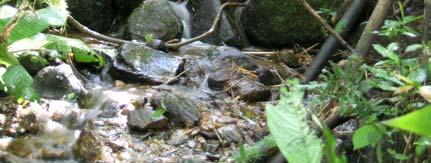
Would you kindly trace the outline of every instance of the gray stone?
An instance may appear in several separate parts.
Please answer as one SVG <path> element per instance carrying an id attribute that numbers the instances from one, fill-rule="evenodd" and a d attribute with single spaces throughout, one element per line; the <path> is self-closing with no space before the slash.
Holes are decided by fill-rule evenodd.
<path id="1" fill-rule="evenodd" d="M 177 16 L 174 10 L 167 0 L 147 0 L 139 7 L 135 9 L 128 19 L 127 28 L 128 37 L 132 39 L 145 41 L 145 36 L 151 34 L 155 39 L 159 39 L 164 41 L 168 41 L 174 39 L 180 39 L 183 31 L 183 27 L 181 21 Z"/>
<path id="2" fill-rule="evenodd" d="M 243 137 L 241 131 L 234 125 L 227 125 L 222 127 L 217 129 L 217 130 L 220 134 L 221 137 L 225 140 L 231 143 L 238 143 L 242 141 Z"/>
<path id="3" fill-rule="evenodd" d="M 182 61 L 178 58 L 168 54 L 161 51 L 155 50 L 140 44 L 136 43 L 127 43 L 123 45 L 120 55 L 114 60 L 113 67 L 111 70 L 113 77 L 120 79 L 127 82 L 142 83 L 156 85 L 164 83 L 175 77 L 179 69 L 181 69 L 181 65 Z"/>
<path id="4" fill-rule="evenodd" d="M 68 95 L 68 94 L 73 93 L 80 94 L 85 92 L 86 90 L 84 86 L 84 82 L 78 78 L 70 65 L 66 64 L 62 64 L 57 66 L 50 66 L 43 69 L 39 71 L 35 78 L 35 82 L 34 84 L 35 88 L 41 96 L 41 97 L 45 98 L 54 99 L 58 99 Z"/>
<path id="5" fill-rule="evenodd" d="M 86 130 L 82 131 L 79 138 L 76 143 L 73 147 L 73 152 L 75 156 L 86 161 L 90 161 L 103 160 L 103 145 L 99 137 L 95 135 L 92 131 L 91 131 Z"/>
<path id="6" fill-rule="evenodd" d="M 161 129 L 167 126 L 168 122 L 168 119 L 162 115 L 163 116 L 157 117 L 152 116 L 155 112 L 155 111 L 145 108 L 141 108 L 143 109 L 140 109 L 129 111 L 128 116 L 128 123 L 127 123 L 130 128 L 136 130 L 140 130 L 140 131 L 148 129 Z"/>
<path id="7" fill-rule="evenodd" d="M 192 101 L 192 99 L 180 95 L 172 92 L 163 92 L 156 95 L 154 96 L 152 100 L 152 104 L 155 108 L 160 107 L 164 107 L 167 111 L 167 115 L 170 120 L 177 120 L 184 123 L 188 125 L 192 125 L 197 123 L 200 119 L 201 115 L 198 109 L 198 106 L 196 102 Z"/>

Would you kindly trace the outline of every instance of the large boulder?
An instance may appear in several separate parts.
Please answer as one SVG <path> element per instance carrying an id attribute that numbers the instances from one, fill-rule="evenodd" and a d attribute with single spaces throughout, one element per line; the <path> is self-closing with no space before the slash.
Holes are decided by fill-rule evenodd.
<path id="1" fill-rule="evenodd" d="M 293 0 L 251 0 L 249 4 L 246 7 L 242 15 L 242 22 L 246 32 L 252 42 L 262 45 L 272 47 L 283 46 L 296 43 L 305 45 L 309 44 L 313 44 L 322 40 L 324 35 L 321 25 L 314 19 L 302 5 L 301 1 Z M 342 4 L 333 1 L 323 0 L 307 0 L 316 10 L 323 9 L 333 9 L 339 6 L 333 4 Z"/>
<path id="2" fill-rule="evenodd" d="M 182 35 L 183 30 L 183 26 L 181 20 L 177 16 L 175 12 L 170 3 L 166 0 L 146 0 L 140 7 L 136 8 L 130 16 L 128 20 L 127 27 L 127 36 L 135 40 L 141 40 L 145 41 L 145 37 L 150 34 L 153 35 L 153 38 L 162 40 L 167 41 L 174 39 L 180 39 Z"/>
<path id="3" fill-rule="evenodd" d="M 115 7 L 114 9 L 115 0 L 67 0 L 68 5 L 68 9 L 73 17 L 77 20 L 91 29 L 96 30 L 100 32 L 104 32 L 109 30 L 115 19 L 117 13 Z"/>
<path id="4" fill-rule="evenodd" d="M 213 24 L 213 22 L 221 5 L 220 0 L 190 0 L 188 3 L 188 8 L 192 15 L 191 30 L 192 37 L 198 36 L 205 32 L 209 30 Z M 236 31 L 233 25 L 229 19 L 227 14 L 223 13 L 220 21 L 220 25 L 215 34 L 210 37 L 203 39 L 203 42 L 220 45 L 225 42 L 227 45 L 239 47 L 244 46 L 244 41 L 240 36 L 238 32 L 241 31 Z"/>
<path id="5" fill-rule="evenodd" d="M 54 99 L 58 99 L 66 96 L 72 93 L 80 94 L 85 93 L 86 89 L 85 90 L 84 84 L 85 84 L 69 64 L 62 64 L 57 66 L 50 66 L 45 68 L 38 72 L 36 76 L 34 85 L 36 90 L 40 93 L 41 97 L 45 98 Z"/>
<path id="6" fill-rule="evenodd" d="M 115 59 L 113 63 L 113 67 L 111 70 L 113 77 L 129 82 L 138 83 L 157 85 L 162 84 L 169 81 L 176 76 L 177 72 L 181 71 L 182 60 L 178 58 L 168 54 L 161 51 L 155 50 L 140 44 L 136 43 L 125 43 L 122 48 L 120 55 Z"/>

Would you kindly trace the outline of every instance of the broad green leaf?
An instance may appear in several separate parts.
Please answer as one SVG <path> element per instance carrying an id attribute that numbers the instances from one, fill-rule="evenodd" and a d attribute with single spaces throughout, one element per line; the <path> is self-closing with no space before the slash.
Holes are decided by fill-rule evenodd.
<path id="1" fill-rule="evenodd" d="M 344 156 L 338 156 L 337 153 L 336 147 L 337 145 L 336 138 L 328 128 L 324 128 L 323 131 L 323 135 L 325 139 L 326 143 L 325 144 L 325 148 L 326 154 L 330 163 L 347 163 L 347 158 Z"/>
<path id="2" fill-rule="evenodd" d="M 394 50 L 398 49 L 394 47 L 398 46 L 394 44 L 390 44 L 388 47 L 388 49 L 379 44 L 374 44 L 373 46 L 376 51 L 384 57 L 388 58 L 397 64 L 400 64 L 400 59 L 398 55 L 398 54 L 395 53 Z"/>
<path id="3" fill-rule="evenodd" d="M 73 53 L 74 58 L 77 62 L 86 63 L 98 63 L 100 67 L 101 65 L 102 67 L 105 63 L 105 59 L 100 55 L 93 50 L 80 40 L 76 39 L 72 39 L 64 37 L 53 35 L 47 35 L 49 43 L 45 45 L 46 48 L 52 50 L 56 50 L 60 52 L 67 53 Z"/>
<path id="4" fill-rule="evenodd" d="M 295 81 L 290 82 L 289 92 L 285 87 L 281 91 L 281 98 L 279 104 L 276 106 L 268 105 L 266 109 L 268 125 L 269 129 L 279 148 L 288 161 L 292 163 L 318 163 L 321 161 L 322 153 L 322 144 L 318 138 L 310 128 L 307 123 L 307 112 L 303 105 L 303 92 L 299 85 L 299 81 L 295 80 Z"/>
<path id="5" fill-rule="evenodd" d="M 36 35 L 36 34 L 45 30 L 49 27 L 49 24 L 38 17 L 38 15 L 34 13 L 28 12 L 18 21 L 17 25 L 12 29 L 12 30 L 8 38 L 8 43 L 10 44 L 18 40 Z"/>
<path id="6" fill-rule="evenodd" d="M 357 130 L 355 132 L 352 139 L 355 151 L 357 149 L 359 149 L 365 147 L 369 145 L 376 145 L 379 143 L 383 136 L 383 133 L 378 129 L 376 125 L 367 125 L 363 126 Z"/>
<path id="7" fill-rule="evenodd" d="M 402 116 L 385 121 L 381 122 L 384 124 L 388 126 L 404 130 L 418 134 L 423 136 L 427 136 L 431 137 L 431 131 L 429 127 L 431 123 L 431 105 L 428 106 L 424 108 Z"/>
<path id="8" fill-rule="evenodd" d="M 431 145 L 431 138 L 429 137 L 423 137 L 419 138 L 415 143 L 414 141 L 414 145 L 416 145 L 415 151 L 417 156 L 419 156 L 423 154 L 425 151 L 427 147 L 428 149 Z"/>
<path id="9" fill-rule="evenodd" d="M 66 25 L 66 20 L 67 22 L 68 15 L 61 12 L 55 8 L 53 7 L 46 7 L 48 8 L 41 9 L 36 12 L 36 14 L 40 17 L 41 21 L 43 21 L 47 23 L 52 26 L 62 26 Z"/>
<path id="10" fill-rule="evenodd" d="M 382 69 L 372 67 L 368 66 L 367 65 L 367 69 L 371 72 L 372 72 L 374 76 L 380 78 L 390 81 L 399 85 L 403 85 L 404 83 L 394 76 L 394 75 L 387 71 Z"/>
<path id="11" fill-rule="evenodd" d="M 411 44 L 413 45 L 408 45 L 410 46 L 406 47 L 405 52 L 414 52 L 423 48 L 424 46 L 421 44 Z"/>
<path id="12" fill-rule="evenodd" d="M 0 6 L 0 31 L 3 31 L 3 29 L 8 23 L 10 19 L 11 18 L 17 13 L 17 9 L 8 5 L 2 5 L 4 6 Z"/>
<path id="13" fill-rule="evenodd" d="M 16 57 L 15 57 L 9 53 L 8 53 L 7 49 L 4 45 L 0 45 L 0 65 L 4 65 L 8 67 L 14 65 L 19 64 L 19 62 Z"/>
<path id="14" fill-rule="evenodd" d="M 61 26 L 66 24 L 67 17 L 68 15 L 62 13 L 58 10 L 52 7 L 46 7 L 48 8 L 41 9 L 35 12 L 36 13 L 30 12 L 26 12 L 23 17 L 19 20 L 17 24 L 12 30 L 8 38 L 8 40 L 9 44 L 10 44 L 18 40 L 30 37 L 39 33 L 47 29 L 51 26 Z"/>
<path id="15" fill-rule="evenodd" d="M 105 59 L 101 55 L 97 53 L 89 47 L 83 42 L 81 40 L 68 38 L 49 34 L 44 34 L 40 33 L 35 36 L 23 39 L 16 42 L 9 46 L 8 49 L 10 51 L 21 51 L 39 49 L 45 48 L 48 50 L 57 51 L 61 53 L 60 58 L 64 59 L 68 58 L 65 56 L 69 53 L 73 53 L 74 58 L 77 62 L 84 63 L 95 63 L 102 67 L 105 63 Z"/>
<path id="16" fill-rule="evenodd" d="M 10 67 L 2 77 L 4 82 L 4 84 L 7 89 L 8 94 L 12 95 L 13 96 L 19 100 L 36 100 L 40 99 L 33 87 L 33 79 L 27 71 L 20 65 L 15 65 L 11 67 Z"/>

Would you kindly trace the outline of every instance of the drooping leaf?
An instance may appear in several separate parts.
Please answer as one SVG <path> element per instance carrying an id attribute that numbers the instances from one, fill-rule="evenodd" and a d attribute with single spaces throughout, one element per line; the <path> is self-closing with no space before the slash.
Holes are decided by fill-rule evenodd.
<path id="1" fill-rule="evenodd" d="M 419 138 L 415 143 L 414 141 L 414 145 L 416 145 L 415 151 L 417 156 L 419 156 L 423 154 L 425 151 L 427 147 L 428 149 L 431 145 L 431 138 L 429 137 L 424 137 L 426 136 Z"/>
<path id="2" fill-rule="evenodd" d="M 276 106 L 268 105 L 266 108 L 268 126 L 279 148 L 288 161 L 292 163 L 317 163 L 321 161 L 322 153 L 322 145 L 320 141 L 307 124 L 307 112 L 303 105 L 303 92 L 300 87 L 299 81 L 295 80 L 290 83 L 289 92 L 285 87 L 281 91 L 281 98 L 279 104 Z"/>
<path id="3" fill-rule="evenodd" d="M 413 45 L 408 45 L 410 46 L 406 47 L 405 52 L 414 52 L 423 48 L 424 46 L 421 44 L 411 44 Z"/>
<path id="4" fill-rule="evenodd" d="M 8 67 L 16 64 L 19 64 L 19 62 L 16 57 L 15 57 L 9 53 L 8 54 L 7 48 L 3 45 L 0 44 L 0 65 L 4 65 Z"/>
<path id="5" fill-rule="evenodd" d="M 366 125 L 364 126 L 363 126 L 357 130 L 355 132 L 352 139 L 355 151 L 357 149 L 359 149 L 365 147 L 369 145 L 377 145 L 377 143 L 379 143 L 383 136 L 383 133 L 378 129 L 376 125 Z"/>
<path id="6" fill-rule="evenodd" d="M 341 156 L 341 157 L 337 155 L 336 147 L 337 145 L 336 138 L 328 128 L 324 128 L 323 131 L 323 135 L 325 139 L 326 143 L 325 144 L 325 149 L 328 160 L 331 163 L 347 163 L 347 159 L 345 156 Z"/>
<path id="7" fill-rule="evenodd" d="M 33 87 L 33 79 L 30 75 L 24 68 L 24 67 L 18 64 L 13 66 L 9 68 L 3 76 L 4 85 L 5 85 L 7 93 L 15 97 L 19 100 L 36 100 L 40 99 Z"/>
<path id="8" fill-rule="evenodd" d="M 66 25 L 66 23 L 68 15 L 64 13 L 60 12 L 60 11 L 53 7 L 46 7 L 48 8 L 41 9 L 36 12 L 36 13 L 42 21 L 43 21 L 52 26 L 62 26 Z"/>
<path id="9" fill-rule="evenodd" d="M 73 57 L 77 62 L 86 63 L 95 63 L 99 66 L 105 65 L 105 59 L 101 55 L 97 53 L 89 47 L 83 42 L 81 40 L 68 38 L 49 34 L 44 34 L 40 33 L 32 37 L 23 39 L 18 41 L 14 43 L 8 47 L 9 51 L 22 51 L 35 49 L 39 49 L 46 48 L 44 49 L 60 52 L 62 56 L 54 56 L 63 59 L 67 59 L 66 55 L 69 53 L 73 53 Z"/>
<path id="10" fill-rule="evenodd" d="M 382 123 L 388 126 L 400 129 L 418 134 L 423 136 L 427 136 L 431 137 L 431 129 L 430 131 L 429 126 L 431 123 L 431 105 L 428 106 L 424 108 L 399 117 L 384 121 Z"/>
<path id="11" fill-rule="evenodd" d="M 41 9 L 33 13 L 28 11 L 18 20 L 17 24 L 12 30 L 8 38 L 8 43 L 11 44 L 16 41 L 22 39 L 30 37 L 39 33 L 47 29 L 51 26 L 61 26 L 66 24 L 67 17 L 68 15 L 62 13 L 58 10 L 52 7 L 46 7 L 48 8 Z"/>
<path id="12" fill-rule="evenodd" d="M 53 35 L 47 35 L 47 40 L 48 38 L 49 43 L 44 46 L 48 49 L 55 50 L 65 53 L 73 53 L 74 58 L 77 62 L 86 63 L 96 63 L 100 65 L 98 66 L 103 66 L 105 63 L 105 59 L 100 55 L 93 50 L 80 40 L 76 39 L 72 39 L 64 37 Z"/>

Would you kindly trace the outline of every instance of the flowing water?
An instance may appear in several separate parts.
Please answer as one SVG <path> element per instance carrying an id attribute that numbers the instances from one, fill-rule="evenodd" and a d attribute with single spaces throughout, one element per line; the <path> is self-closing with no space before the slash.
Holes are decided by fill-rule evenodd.
<path id="1" fill-rule="evenodd" d="M 191 38 L 191 24 L 190 26 L 191 17 L 190 13 L 187 8 L 187 5 L 188 1 L 184 1 L 184 2 L 177 3 L 173 2 L 170 2 L 171 5 L 175 11 L 176 14 L 180 19 L 183 25 L 183 34 L 182 38 L 187 39 Z"/>

